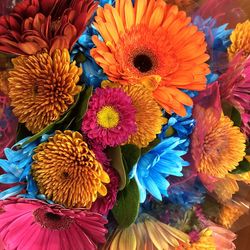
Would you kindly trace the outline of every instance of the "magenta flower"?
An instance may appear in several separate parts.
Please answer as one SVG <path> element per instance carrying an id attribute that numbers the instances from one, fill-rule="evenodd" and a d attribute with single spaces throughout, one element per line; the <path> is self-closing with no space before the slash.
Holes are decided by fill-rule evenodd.
<path id="1" fill-rule="evenodd" d="M 249 121 L 250 111 L 250 56 L 246 59 L 243 58 L 240 53 L 235 56 L 233 60 L 229 63 L 228 70 L 219 78 L 220 92 L 222 101 L 226 101 L 235 107 L 241 113 L 243 125 L 243 129 L 247 135 L 250 135 L 250 126 Z"/>
<path id="2" fill-rule="evenodd" d="M 6 249 L 23 249 L 41 250 L 39 249 L 56 250 L 68 249 L 95 250 L 98 248 L 98 244 L 101 244 L 105 242 L 105 234 L 108 232 L 104 226 L 108 221 L 99 214 L 84 210 L 79 209 L 69 210 L 57 205 L 49 205 L 40 201 L 35 200 L 19 199 L 14 198 L 8 200 L 0 201 L 0 210 L 3 210 L 0 214 L 0 236 Z"/>
<path id="3" fill-rule="evenodd" d="M 82 130 L 89 138 L 105 147 L 109 146 L 113 147 L 119 145 L 126 142 L 131 134 L 135 133 L 136 131 L 135 114 L 136 110 L 132 104 L 131 98 L 121 89 L 117 88 L 107 88 L 103 89 L 97 89 L 91 98 L 89 103 L 89 107 L 87 112 L 83 120 L 82 126 Z"/>

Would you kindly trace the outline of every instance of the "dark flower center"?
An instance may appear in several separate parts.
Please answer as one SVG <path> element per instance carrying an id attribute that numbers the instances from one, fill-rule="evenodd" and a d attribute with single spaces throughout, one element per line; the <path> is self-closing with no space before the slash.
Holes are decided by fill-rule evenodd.
<path id="1" fill-rule="evenodd" d="M 140 72 L 145 73 L 151 70 L 153 66 L 153 63 L 151 59 L 148 55 L 144 54 L 139 54 L 133 59 L 133 63 L 134 65 Z"/>
<path id="2" fill-rule="evenodd" d="M 36 222 L 40 224 L 43 227 L 52 230 L 65 230 L 69 228 L 70 226 L 74 221 L 73 219 L 68 216 L 62 214 L 62 215 L 55 212 L 56 213 L 50 212 L 48 212 L 46 208 L 42 207 L 34 211 L 33 214 Z"/>
<path id="3" fill-rule="evenodd" d="M 54 221 L 59 221 L 60 220 L 62 216 L 60 216 L 60 215 L 49 212 L 47 212 L 46 214 L 45 212 L 45 217 L 46 215 L 47 219 Z"/>
<path id="4" fill-rule="evenodd" d="M 64 172 L 62 173 L 63 177 L 64 178 L 66 179 L 69 178 L 69 173 L 68 172 Z"/>

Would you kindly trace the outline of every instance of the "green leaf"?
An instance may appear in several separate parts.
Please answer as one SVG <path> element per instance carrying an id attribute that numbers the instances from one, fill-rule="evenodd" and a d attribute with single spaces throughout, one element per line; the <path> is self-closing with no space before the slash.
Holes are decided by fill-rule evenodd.
<path id="1" fill-rule="evenodd" d="M 141 151 L 136 145 L 130 144 L 128 144 L 121 147 L 121 149 L 122 152 L 123 158 L 126 162 L 127 167 L 126 170 L 128 174 L 132 169 L 133 167 L 137 162 L 140 157 L 141 153 Z"/>
<path id="2" fill-rule="evenodd" d="M 240 162 L 238 167 L 229 173 L 234 174 L 240 174 L 245 173 L 249 171 L 250 171 L 250 162 L 246 159 L 244 159 L 244 160 Z"/>
<path id="3" fill-rule="evenodd" d="M 212 220 L 215 220 L 218 216 L 220 212 L 220 205 L 216 200 L 216 199 L 210 196 L 206 196 L 205 200 L 204 201 L 201 206 L 202 206 L 202 208 L 204 215 Z"/>
<path id="4" fill-rule="evenodd" d="M 119 192 L 117 197 L 117 201 L 112 211 L 113 214 L 120 227 L 125 228 L 131 225 L 136 219 L 138 215 L 140 202 L 139 204 L 139 190 L 136 182 L 133 178 L 124 190 Z"/>
<path id="5" fill-rule="evenodd" d="M 81 128 L 82 120 L 87 110 L 90 98 L 91 98 L 93 90 L 93 86 L 92 86 L 85 88 L 85 91 L 80 94 L 80 98 L 78 103 L 76 107 L 77 112 L 76 114 L 74 123 L 72 125 L 72 130 L 78 130 Z"/>
<path id="6" fill-rule="evenodd" d="M 76 97 L 75 103 L 71 106 L 67 112 L 61 118 L 45 127 L 45 128 L 36 134 L 31 137 L 30 139 L 25 142 L 24 142 L 22 146 L 24 146 L 36 140 L 42 136 L 43 134 L 47 133 L 52 130 L 56 129 L 56 127 L 59 128 L 59 127 L 62 128 L 62 126 L 66 126 L 68 125 L 67 120 L 71 121 L 70 118 L 72 111 L 78 102 L 79 100 L 80 95 L 79 93 Z"/>
<path id="7" fill-rule="evenodd" d="M 240 127 L 242 123 L 241 119 L 241 115 L 239 111 L 236 108 L 226 101 L 225 100 L 222 104 L 222 107 L 224 115 L 228 116 L 234 123 L 234 126 L 236 126 Z"/>
<path id="8" fill-rule="evenodd" d="M 118 173 L 120 177 L 120 183 L 119 190 L 121 190 L 125 188 L 126 184 L 126 174 L 125 167 L 123 163 L 121 149 L 118 145 L 118 147 L 112 148 L 108 148 L 106 151 L 106 152 L 108 156 L 111 160 L 111 165 Z"/>
<path id="9" fill-rule="evenodd" d="M 32 133 L 26 128 L 24 124 L 20 124 L 19 122 L 18 126 L 17 135 L 16 142 L 17 142 L 29 136 L 32 136 Z"/>

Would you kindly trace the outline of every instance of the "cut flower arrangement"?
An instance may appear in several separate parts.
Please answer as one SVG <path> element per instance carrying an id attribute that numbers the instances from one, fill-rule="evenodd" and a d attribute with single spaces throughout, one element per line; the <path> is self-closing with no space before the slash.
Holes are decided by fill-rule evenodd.
<path id="1" fill-rule="evenodd" d="M 249 204 L 242 194 L 242 189 L 250 184 L 250 151 L 249 146 L 250 122 L 250 11 L 242 1 L 217 0 L 133 0 L 30 0 L 2 0 L 0 7 L 0 229 L 0 250 L 7 250 L 167 250 L 231 250 L 236 248 L 234 242 L 236 235 L 231 229 L 237 220 L 248 212 Z"/>

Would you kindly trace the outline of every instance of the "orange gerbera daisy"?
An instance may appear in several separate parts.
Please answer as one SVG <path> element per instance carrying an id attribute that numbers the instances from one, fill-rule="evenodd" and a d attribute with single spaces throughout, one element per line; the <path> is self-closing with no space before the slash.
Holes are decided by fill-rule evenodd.
<path id="1" fill-rule="evenodd" d="M 97 36 L 93 36 L 93 41 L 97 47 L 91 50 L 91 54 L 111 80 L 125 85 L 132 84 L 143 84 L 151 90 L 155 99 L 169 114 L 173 111 L 182 116 L 184 116 L 186 112 L 184 105 L 192 106 L 192 99 L 179 89 L 201 90 L 205 89 L 206 79 L 205 75 L 209 73 L 208 65 L 205 63 L 209 57 L 206 53 L 206 46 L 204 34 L 198 31 L 197 27 L 190 24 L 191 18 L 187 17 L 185 12 L 179 11 L 177 6 L 168 5 L 162 0 L 135 0 L 134 7 L 131 0 L 117 0 L 115 8 L 108 4 L 103 7 L 98 9 L 94 24 L 102 36 L 105 41 L 100 41 Z"/>

